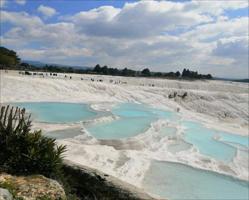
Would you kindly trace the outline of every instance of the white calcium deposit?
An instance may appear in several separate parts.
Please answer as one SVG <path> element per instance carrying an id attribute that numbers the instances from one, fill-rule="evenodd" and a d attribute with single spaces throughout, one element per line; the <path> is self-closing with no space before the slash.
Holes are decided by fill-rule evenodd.
<path id="1" fill-rule="evenodd" d="M 23 102 L 66 102 L 89 103 L 94 110 L 110 111 L 113 105 L 123 102 L 136 102 L 145 103 L 162 110 L 166 109 L 174 111 L 179 110 L 179 115 L 186 120 L 195 120 L 201 122 L 206 126 L 214 129 L 226 131 L 242 135 L 248 135 L 248 120 L 249 116 L 248 99 L 248 83 L 242 83 L 210 80 L 206 81 L 201 80 L 195 81 L 173 80 L 161 79 L 117 77 L 93 75 L 87 75 L 71 74 L 72 79 L 65 79 L 63 74 L 60 74 L 56 77 L 37 77 L 20 75 L 16 72 L 10 71 L 7 73 L 1 72 L 0 103 Z M 74 162 L 90 166 L 115 176 L 134 185 L 140 186 L 145 173 L 150 168 L 150 160 L 154 159 L 184 163 L 199 168 L 215 171 L 242 179 L 247 180 L 248 176 L 248 165 L 241 159 L 241 155 L 249 152 L 238 151 L 236 157 L 233 162 L 225 166 L 220 162 L 202 155 L 193 147 L 188 150 L 174 154 L 167 151 L 167 146 L 179 138 L 172 139 L 166 138 L 160 138 L 157 131 L 162 126 L 166 124 L 177 128 L 177 136 L 181 136 L 182 128 L 177 124 L 167 124 L 167 121 L 163 120 L 152 124 L 151 128 L 144 133 L 131 138 L 118 141 L 109 141 L 108 145 L 105 141 L 100 141 L 91 137 L 82 124 L 62 125 L 50 125 L 35 123 L 36 127 L 44 128 L 46 130 L 58 130 L 78 126 L 82 128 L 82 134 L 73 138 L 60 140 L 57 142 L 67 145 L 67 149 L 66 158 Z M 115 116 L 109 116 L 96 119 L 91 123 L 96 123 L 101 120 L 105 121 L 116 120 Z M 169 98 L 175 91 L 177 94 L 176 98 Z M 187 95 L 184 99 L 179 97 L 187 91 Z"/>

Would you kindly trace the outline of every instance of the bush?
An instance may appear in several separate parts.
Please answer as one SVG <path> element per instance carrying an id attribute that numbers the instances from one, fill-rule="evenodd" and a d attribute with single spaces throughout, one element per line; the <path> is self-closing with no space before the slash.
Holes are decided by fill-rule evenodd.
<path id="1" fill-rule="evenodd" d="M 27 174 L 41 174 L 48 177 L 52 178 L 56 178 L 61 176 L 62 161 L 62 155 L 65 151 L 65 146 L 57 146 L 55 140 L 56 139 L 49 138 L 42 135 L 41 130 L 37 131 L 31 131 L 31 127 L 30 114 L 28 117 L 25 113 L 25 109 L 16 108 L 8 106 L 1 106 L 0 113 L 0 170 L 5 171 L 9 173 L 29 175 Z"/>

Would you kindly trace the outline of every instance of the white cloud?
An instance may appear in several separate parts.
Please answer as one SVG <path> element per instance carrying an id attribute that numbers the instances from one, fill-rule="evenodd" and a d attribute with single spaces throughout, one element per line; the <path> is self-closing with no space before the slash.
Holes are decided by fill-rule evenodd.
<path id="1" fill-rule="evenodd" d="M 184 10 L 189 10 L 193 12 L 204 13 L 210 14 L 216 16 L 218 16 L 224 13 L 225 10 L 234 10 L 242 8 L 247 8 L 248 6 L 248 1 L 246 0 L 228 0 L 230 1 L 224 0 L 215 0 L 211 2 L 210 1 L 206 1 L 194 0 L 193 1 L 185 3 Z"/>
<path id="2" fill-rule="evenodd" d="M 213 49 L 212 54 L 222 60 L 230 60 L 230 64 L 227 66 L 231 68 L 231 72 L 238 74 L 238 71 L 235 70 L 238 70 L 244 73 L 244 75 L 248 74 L 249 67 L 248 64 L 248 37 L 234 37 L 232 38 L 226 39 L 222 39 L 218 41 L 217 42 L 216 48 Z"/>
<path id="3" fill-rule="evenodd" d="M 75 23 L 83 33 L 91 35 L 124 38 L 147 37 L 153 35 L 161 35 L 168 31 L 172 30 L 176 28 L 186 28 L 211 21 L 212 19 L 209 17 L 201 14 L 188 12 L 182 12 L 184 8 L 183 4 L 164 1 L 141 1 L 143 2 L 130 3 L 126 3 L 122 10 L 111 6 L 106 6 L 91 10 L 78 13 L 70 18 L 68 19 Z"/>
<path id="4" fill-rule="evenodd" d="M 217 41 L 217 45 L 213 52 L 215 55 L 223 57 L 227 57 L 231 58 L 242 57 L 248 56 L 248 38 L 246 37 L 232 37 L 234 38 L 225 39 Z"/>
<path id="5" fill-rule="evenodd" d="M 182 36 L 186 37 L 196 40 L 196 39 L 209 42 L 213 40 L 215 41 L 216 40 L 220 38 L 224 38 L 234 36 L 244 36 L 248 35 L 248 17 L 239 17 L 241 18 L 237 18 L 228 20 L 219 20 L 215 22 L 207 24 L 201 25 L 190 31 L 189 31 Z"/>
<path id="6" fill-rule="evenodd" d="M 26 4 L 26 0 L 15 0 L 17 4 L 24 5 Z"/>
<path id="7" fill-rule="evenodd" d="M 40 5 L 37 10 L 39 11 L 37 12 L 40 12 L 43 16 L 47 18 L 50 17 L 54 16 L 56 14 L 56 10 L 54 8 L 42 5 Z"/>
<path id="8" fill-rule="evenodd" d="M 158 1 L 142 1 L 138 2 L 126 3 L 123 8 L 115 8 L 111 6 L 104 6 L 87 11 L 83 11 L 67 17 L 61 16 L 58 22 L 50 23 L 45 23 L 40 17 L 23 12 L 15 12 L 3 11 L 1 23 L 8 23 L 12 24 L 12 28 L 1 37 L 2 44 L 16 50 L 22 58 L 26 59 L 37 60 L 54 63 L 60 63 L 76 65 L 87 65 L 92 66 L 98 63 L 120 68 L 127 67 L 135 69 L 140 69 L 144 67 L 149 67 L 153 70 L 158 71 L 172 71 L 181 70 L 186 67 L 205 73 L 209 73 L 219 76 L 233 76 L 242 77 L 246 75 L 248 71 L 248 57 L 247 53 L 248 49 L 248 17 L 239 17 L 231 19 L 223 15 L 225 10 L 231 10 L 240 8 L 244 8 L 247 4 L 241 1 L 222 3 L 219 1 L 208 4 L 203 1 L 182 2 Z M 42 14 L 48 17 L 57 12 L 55 10 L 50 14 Z"/>
<path id="9" fill-rule="evenodd" d="M 6 8 L 7 6 L 8 0 L 0 0 L 0 8 Z M 26 0 L 15 0 L 14 2 L 20 5 L 25 5 L 26 4 Z"/>
<path id="10" fill-rule="evenodd" d="M 35 58 L 41 60 L 39 59 L 44 59 L 53 61 L 54 57 L 55 58 L 58 60 L 62 60 L 66 58 L 64 57 L 80 57 L 85 56 L 87 57 L 92 55 L 92 54 L 91 50 L 84 48 L 62 48 L 58 49 L 50 48 L 43 48 L 38 50 L 30 49 L 24 49 L 19 51 L 19 55 L 22 57 L 26 57 L 28 59 L 33 59 Z M 53 58 L 52 60 L 50 59 Z"/>
<path id="11" fill-rule="evenodd" d="M 6 0 L 0 0 L 0 8 L 4 8 L 6 5 Z"/>
<path id="12" fill-rule="evenodd" d="M 32 16 L 30 15 L 26 12 L 16 12 L 2 11 L 1 14 L 1 23 L 5 22 L 12 23 L 10 24 L 17 26 L 24 27 L 37 28 L 35 27 L 40 26 L 44 23 L 42 21 L 39 17 L 35 16 Z"/>

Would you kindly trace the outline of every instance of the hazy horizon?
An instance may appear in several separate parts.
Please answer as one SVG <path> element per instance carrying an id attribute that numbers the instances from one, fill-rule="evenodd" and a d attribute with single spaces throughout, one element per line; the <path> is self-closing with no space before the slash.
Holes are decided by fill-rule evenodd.
<path id="1" fill-rule="evenodd" d="M 81 66 L 71 65 L 67 65 L 59 63 L 46 63 L 42 61 L 32 60 L 23 60 L 23 62 L 28 62 L 26 63 L 33 62 L 37 62 L 43 64 L 53 65 L 57 65 L 65 67 L 69 67 L 76 68 L 80 67 L 85 68 L 94 68 L 98 63 L 96 65 L 90 66 Z M 248 79 L 248 77 L 242 78 L 238 78 L 224 77 L 220 77 L 214 76 L 214 78 L 228 79 L 229 81 L 229 79 L 233 80 L 234 78 L 234 80 L 238 79 L 239 80 Z M 115 66 L 107 66 L 111 68 L 116 68 Z M 177 70 L 173 72 L 179 71 L 180 72 L 182 72 L 182 70 L 181 70 Z M 161 71 L 151 71 L 154 72 L 163 72 Z M 121 68 L 117 68 L 119 69 L 124 69 L 125 67 Z M 104 65 L 99 64 L 101 65 L 102 68 Z M 164 71 L 167 72 L 171 72 L 169 71 Z"/>

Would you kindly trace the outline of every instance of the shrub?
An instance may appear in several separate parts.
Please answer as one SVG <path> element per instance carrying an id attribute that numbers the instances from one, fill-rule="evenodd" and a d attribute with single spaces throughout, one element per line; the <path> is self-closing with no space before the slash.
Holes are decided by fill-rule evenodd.
<path id="1" fill-rule="evenodd" d="M 0 113 L 0 170 L 5 171 L 9 173 L 20 174 L 41 174 L 48 177 L 55 178 L 61 176 L 62 160 L 62 155 L 65 151 L 66 147 L 61 145 L 59 146 L 56 145 L 55 139 L 49 138 L 42 135 L 41 130 L 35 131 L 31 131 L 31 126 L 30 114 L 28 117 L 25 113 L 25 109 L 16 108 L 8 106 L 1 106 Z"/>

